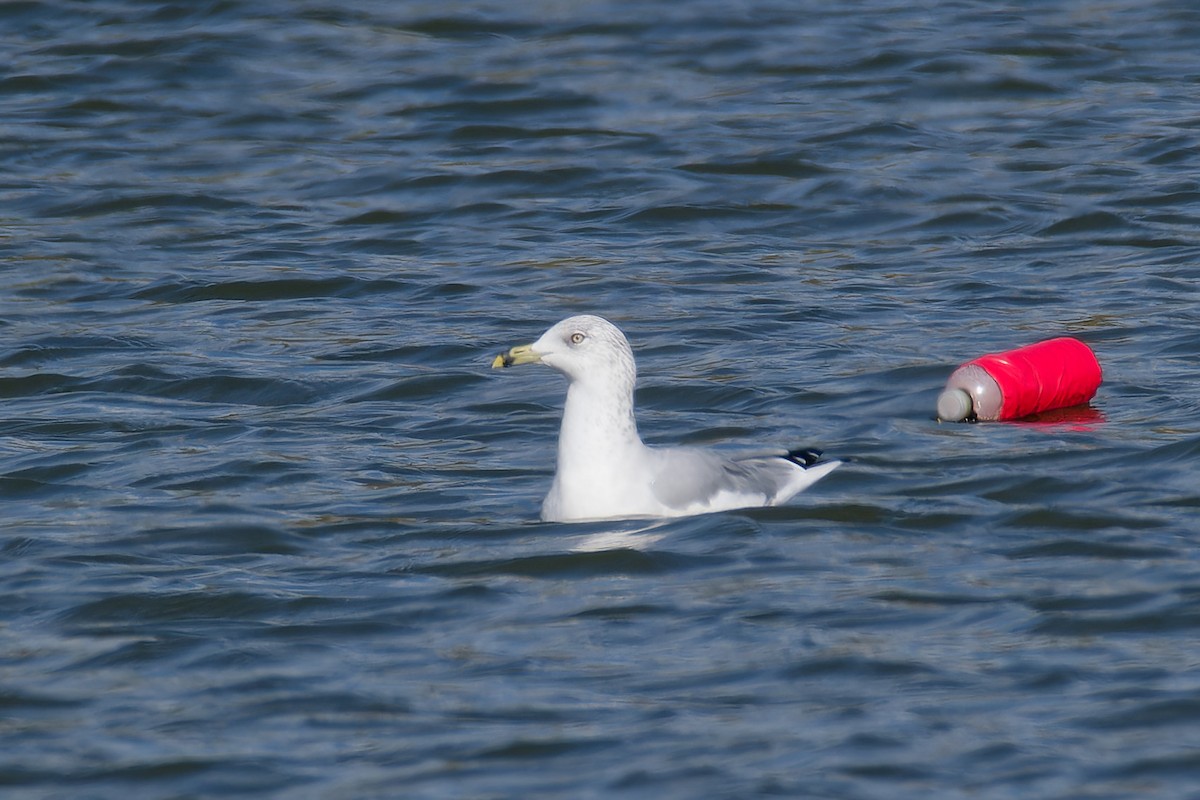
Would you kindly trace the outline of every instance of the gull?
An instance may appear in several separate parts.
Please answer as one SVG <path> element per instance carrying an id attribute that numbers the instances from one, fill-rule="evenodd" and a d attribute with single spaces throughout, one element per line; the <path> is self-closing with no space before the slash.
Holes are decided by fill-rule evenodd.
<path id="1" fill-rule="evenodd" d="M 561 320 L 531 344 L 515 346 L 494 358 L 493 369 L 541 363 L 563 374 L 569 382 L 558 441 L 556 472 L 541 509 L 542 520 L 566 522 L 619 519 L 679 517 L 727 510 L 780 505 L 839 466 L 843 462 L 821 459 L 821 451 L 809 449 L 761 451 L 732 457 L 709 448 L 647 446 L 638 435 L 634 409 L 635 361 L 626 336 L 613 324 L 600 316 L 580 315 Z"/>

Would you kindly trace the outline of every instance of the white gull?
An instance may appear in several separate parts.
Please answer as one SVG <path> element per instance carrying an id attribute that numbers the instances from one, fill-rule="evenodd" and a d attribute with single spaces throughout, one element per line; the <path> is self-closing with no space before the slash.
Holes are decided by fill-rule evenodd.
<path id="1" fill-rule="evenodd" d="M 650 447 L 638 435 L 634 411 L 635 361 L 626 337 L 614 324 L 598 316 L 580 315 L 558 322 L 532 344 L 514 347 L 493 359 L 494 369 L 541 362 L 566 376 L 569 382 L 559 437 L 556 474 L 542 507 L 542 520 L 559 521 L 685 516 L 732 509 L 780 505 L 842 464 L 820 459 L 820 451 L 782 449 L 730 457 L 712 449 L 696 447 Z"/>

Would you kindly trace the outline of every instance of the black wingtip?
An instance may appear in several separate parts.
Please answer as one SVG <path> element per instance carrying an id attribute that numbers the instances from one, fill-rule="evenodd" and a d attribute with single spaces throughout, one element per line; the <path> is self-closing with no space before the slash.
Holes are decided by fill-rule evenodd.
<path id="1" fill-rule="evenodd" d="M 789 451 L 784 458 L 804 468 L 809 468 L 821 462 L 822 452 L 821 450 L 807 448 L 805 449 L 798 449 Z"/>

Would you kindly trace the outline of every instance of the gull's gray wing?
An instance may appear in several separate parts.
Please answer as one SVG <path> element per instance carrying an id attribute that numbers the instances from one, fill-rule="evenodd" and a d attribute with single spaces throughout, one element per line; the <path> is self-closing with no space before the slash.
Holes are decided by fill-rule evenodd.
<path id="1" fill-rule="evenodd" d="M 656 498 L 666 506 L 679 509 L 708 505 L 718 498 L 722 507 L 730 508 L 740 505 L 768 505 L 785 500 L 826 472 L 822 470 L 806 481 L 798 481 L 803 471 L 819 462 L 819 451 L 780 451 L 728 458 L 714 451 L 700 448 L 656 448 L 656 467 L 652 489 Z"/>

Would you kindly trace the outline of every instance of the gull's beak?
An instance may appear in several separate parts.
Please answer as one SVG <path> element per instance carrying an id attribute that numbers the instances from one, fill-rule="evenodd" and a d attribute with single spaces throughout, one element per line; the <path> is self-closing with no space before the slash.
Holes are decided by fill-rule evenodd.
<path id="1" fill-rule="evenodd" d="M 533 349 L 533 344 L 516 346 L 501 354 L 496 356 L 492 363 L 492 368 L 496 369 L 540 362 L 542 356 Z"/>

